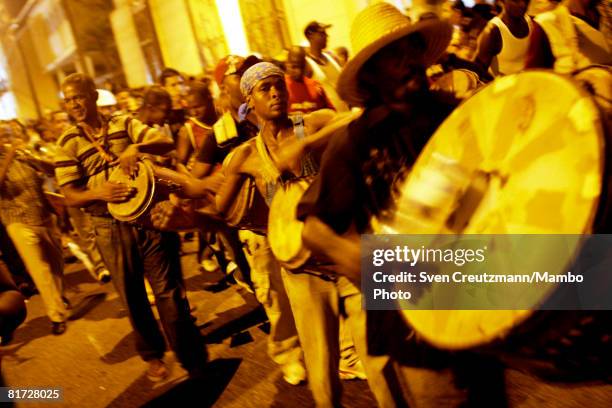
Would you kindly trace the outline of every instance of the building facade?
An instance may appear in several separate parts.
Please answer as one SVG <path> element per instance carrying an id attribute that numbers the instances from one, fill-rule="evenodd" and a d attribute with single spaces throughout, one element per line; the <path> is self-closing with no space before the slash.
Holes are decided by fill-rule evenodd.
<path id="1" fill-rule="evenodd" d="M 11 110 L 3 106 L 14 104 L 13 113 L 22 118 L 34 118 L 59 107 L 59 84 L 64 77 L 73 72 L 86 72 L 94 77 L 99 87 L 116 88 L 128 87 L 137 88 L 154 83 L 163 67 L 172 67 L 188 75 L 197 76 L 212 70 L 219 59 L 228 54 L 246 55 L 252 53 L 271 58 L 280 58 L 288 47 L 294 44 L 306 44 L 302 29 L 312 20 L 333 24 L 329 31 L 329 47 L 345 46 L 350 49 L 350 24 L 356 13 L 373 0 L 81 0 L 16 0 L 0 5 L 3 58 L 0 58 L 0 85 L 4 74 L 7 90 L 0 95 L 0 106 L 10 114 Z M 410 0 L 389 1 L 399 7 L 406 7 Z"/>

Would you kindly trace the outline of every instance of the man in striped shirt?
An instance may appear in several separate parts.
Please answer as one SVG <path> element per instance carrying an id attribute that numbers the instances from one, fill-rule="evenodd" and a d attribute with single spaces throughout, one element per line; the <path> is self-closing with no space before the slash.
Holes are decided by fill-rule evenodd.
<path id="1" fill-rule="evenodd" d="M 58 141 L 59 151 L 55 162 L 57 179 L 68 205 L 83 208 L 90 214 L 95 231 L 97 244 L 117 290 L 128 309 L 130 320 L 135 332 L 138 352 L 149 365 L 147 376 L 154 381 L 164 379 L 169 373 L 162 360 L 165 350 L 165 342 L 147 299 L 143 277 L 148 279 L 154 292 L 162 326 L 170 344 L 184 368 L 193 376 L 200 376 L 206 360 L 206 352 L 199 332 L 190 316 L 181 270 L 179 251 L 180 242 L 177 234 L 144 228 L 113 219 L 107 209 L 107 202 L 123 202 L 131 193 L 131 189 L 125 185 L 109 182 L 107 177 L 117 164 L 130 176 L 137 172 L 137 162 L 142 154 L 164 154 L 175 148 L 172 139 L 126 114 L 104 118 L 96 109 L 97 94 L 93 79 L 78 72 L 67 77 L 62 84 L 65 106 L 76 124 L 65 132 Z"/>

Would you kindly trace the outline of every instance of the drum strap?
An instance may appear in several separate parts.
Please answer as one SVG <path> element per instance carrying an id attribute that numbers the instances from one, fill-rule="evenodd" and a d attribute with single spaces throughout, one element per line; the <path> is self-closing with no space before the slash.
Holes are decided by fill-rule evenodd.
<path id="1" fill-rule="evenodd" d="M 263 163 L 262 170 L 262 174 L 264 178 L 265 187 L 266 189 L 264 198 L 269 206 L 276 190 L 277 183 L 279 182 L 281 174 L 272 159 L 263 140 L 261 133 L 256 136 L 255 140 L 256 148 Z"/>
<path id="2" fill-rule="evenodd" d="M 264 178 L 266 189 L 265 199 L 268 205 L 270 205 L 278 184 L 284 182 L 282 175 L 271 157 L 259 132 L 255 141 L 257 150 L 263 163 L 262 171 Z M 316 174 L 318 170 L 314 160 L 310 154 L 305 154 L 301 160 L 301 177 L 311 176 Z M 305 133 L 303 116 L 299 114 L 291 117 L 294 133 L 298 140 L 302 140 L 306 137 Z"/>
<path id="3" fill-rule="evenodd" d="M 302 177 L 314 175 L 318 172 L 318 167 L 315 162 L 310 153 L 306 153 L 301 159 L 301 163 Z M 294 128 L 294 132 L 298 140 L 302 140 L 306 137 L 303 116 L 299 113 L 291 116 L 293 122 Z"/>
<path id="4" fill-rule="evenodd" d="M 78 124 L 78 126 L 82 131 L 85 136 L 96 149 L 99 153 L 102 158 L 106 163 L 104 167 L 105 179 L 108 180 L 109 176 L 109 165 L 113 162 L 116 157 L 113 157 L 113 155 L 107 151 L 109 147 L 108 144 L 108 122 L 104 117 L 100 115 L 99 119 L 103 125 L 99 135 L 95 135 L 92 128 L 87 124 L 83 122 Z M 98 139 L 102 139 L 104 144 L 103 148 L 97 140 Z"/>

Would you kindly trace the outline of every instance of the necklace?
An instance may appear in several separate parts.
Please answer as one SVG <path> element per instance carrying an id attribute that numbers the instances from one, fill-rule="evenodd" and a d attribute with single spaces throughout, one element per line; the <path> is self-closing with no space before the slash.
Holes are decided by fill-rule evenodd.
<path id="1" fill-rule="evenodd" d="M 108 128 L 106 121 L 101 117 L 98 118 L 102 125 L 100 129 L 96 132 L 88 123 L 84 122 L 80 122 L 79 125 L 86 137 L 94 146 L 98 151 L 100 155 L 105 161 L 109 163 L 114 161 L 113 156 L 108 153 L 102 147 L 98 141 L 103 138 L 105 145 L 106 143 Z"/>

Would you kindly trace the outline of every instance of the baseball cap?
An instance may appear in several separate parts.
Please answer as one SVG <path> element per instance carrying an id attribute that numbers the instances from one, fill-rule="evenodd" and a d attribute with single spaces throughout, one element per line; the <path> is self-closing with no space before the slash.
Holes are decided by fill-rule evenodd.
<path id="1" fill-rule="evenodd" d="M 333 25 L 329 24 L 324 24 L 316 21 L 312 21 L 305 27 L 304 31 L 304 35 L 307 36 L 312 33 L 317 32 L 324 31 L 331 27 Z"/>

